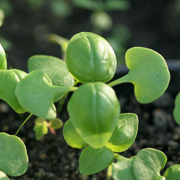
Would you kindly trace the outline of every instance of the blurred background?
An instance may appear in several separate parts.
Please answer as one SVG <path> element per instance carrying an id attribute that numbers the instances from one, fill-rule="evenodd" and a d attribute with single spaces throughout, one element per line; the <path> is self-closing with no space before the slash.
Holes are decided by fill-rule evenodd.
<path id="1" fill-rule="evenodd" d="M 97 33 L 107 39 L 115 51 L 119 64 L 124 64 L 124 54 L 127 49 L 133 46 L 141 46 L 151 48 L 163 55 L 167 59 L 180 59 L 180 0 L 158 0 L 154 1 L 144 0 L 18 0 L 14 1 L 10 0 L 0 0 L 0 43 L 2 44 L 6 51 L 8 62 L 8 67 L 17 68 L 27 71 L 27 61 L 30 56 L 37 54 L 45 54 L 63 58 L 63 47 L 66 47 L 67 39 L 69 39 L 75 34 L 79 32 L 86 31 Z"/>

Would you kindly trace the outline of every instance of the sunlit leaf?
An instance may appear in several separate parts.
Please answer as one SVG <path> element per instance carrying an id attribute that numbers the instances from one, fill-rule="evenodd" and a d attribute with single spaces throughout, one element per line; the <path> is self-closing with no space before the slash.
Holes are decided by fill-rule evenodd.
<path id="1" fill-rule="evenodd" d="M 15 95 L 15 89 L 17 85 L 26 75 L 26 73 L 22 71 L 13 69 L 9 70 L 0 70 L 0 99 L 1 99 L 5 101 L 18 113 L 24 113 L 25 111 L 24 109 L 19 103 L 16 96 Z"/>
<path id="2" fill-rule="evenodd" d="M 0 70 L 3 69 L 7 69 L 7 64 L 6 55 L 4 50 L 1 44 L 0 45 Z"/>
<path id="3" fill-rule="evenodd" d="M 138 118 L 136 114 L 130 113 L 123 113 L 125 114 L 120 114 L 118 122 L 116 126 L 116 128 L 112 136 L 107 145 L 112 151 L 117 152 L 121 152 L 127 150 L 134 142 L 137 134 L 138 128 Z"/>
<path id="4" fill-rule="evenodd" d="M 158 150 L 153 149 L 149 148 L 147 148 L 138 152 L 138 153 L 135 157 L 133 161 L 133 173 L 136 180 L 151 180 L 156 177 L 159 176 L 160 176 L 160 170 L 164 168 L 165 164 L 166 164 L 167 158 L 164 153 Z"/>
<path id="5" fill-rule="evenodd" d="M 46 119 L 54 119 L 56 116 L 56 109 L 53 103 L 54 103 L 54 98 L 56 98 L 56 100 L 60 100 L 64 95 L 67 92 L 72 88 L 68 87 L 58 86 L 53 86 L 51 81 L 47 75 L 43 72 L 39 70 L 35 70 L 37 71 L 33 71 L 29 74 L 17 85 L 16 90 L 16 95 L 21 106 L 27 111 L 33 114 L 43 118 Z"/>
<path id="6" fill-rule="evenodd" d="M 65 62 L 58 58 L 52 56 L 42 55 L 34 55 L 28 59 L 28 68 L 30 72 L 36 70 L 41 70 L 46 73 L 51 80 L 53 85 L 66 86 L 73 86 L 74 82 L 74 78 L 72 76 L 69 72 L 66 66 Z"/>
<path id="7" fill-rule="evenodd" d="M 117 159 L 117 162 L 112 164 L 112 174 L 113 180 L 121 180 L 119 179 L 126 180 L 136 180 L 133 174 L 132 167 L 132 163 L 134 158 L 125 158 L 121 156 L 120 155 Z"/>
<path id="8" fill-rule="evenodd" d="M 164 176 L 166 179 L 167 180 L 180 180 L 180 165 L 178 164 L 170 166 L 166 171 L 165 170 Z"/>
<path id="9" fill-rule="evenodd" d="M 112 135 L 114 131 L 119 118 L 120 110 L 120 105 L 116 95 L 113 89 L 104 83 L 100 82 L 94 83 L 87 83 L 80 86 L 73 94 L 68 104 L 68 111 L 72 122 L 76 130 L 83 140 L 87 143 L 94 148 L 99 148 L 104 146 L 108 142 Z"/>
<path id="10" fill-rule="evenodd" d="M 64 138 L 68 145 L 75 148 L 79 148 L 80 149 L 85 147 L 86 145 L 87 147 L 87 144 L 80 136 L 75 129 L 71 121 L 72 120 L 68 120 L 64 125 L 63 130 L 63 134 Z"/>
<path id="11" fill-rule="evenodd" d="M 84 175 L 88 175 L 93 174 L 99 172 L 104 169 L 108 167 L 112 162 L 114 158 L 114 156 L 113 152 L 109 149 L 105 147 L 98 149 L 93 149 L 92 147 L 88 146 L 82 151 L 79 160 L 79 165 L 80 173 Z"/>

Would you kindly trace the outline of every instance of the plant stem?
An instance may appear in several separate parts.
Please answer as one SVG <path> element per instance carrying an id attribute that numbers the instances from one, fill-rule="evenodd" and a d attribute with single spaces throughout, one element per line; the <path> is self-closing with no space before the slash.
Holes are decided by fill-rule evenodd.
<path id="1" fill-rule="evenodd" d="M 106 180 L 111 180 L 112 178 L 112 166 L 111 164 L 108 168 Z"/>
<path id="2" fill-rule="evenodd" d="M 33 114 L 30 114 L 21 125 L 15 134 L 17 137 L 17 135 L 20 130 L 24 125 L 30 118 L 32 115 Z"/>
<path id="3" fill-rule="evenodd" d="M 124 83 L 130 82 L 129 81 L 129 80 L 128 76 L 129 78 L 128 74 L 120 78 L 109 83 L 107 84 L 112 87 L 119 84 Z"/>

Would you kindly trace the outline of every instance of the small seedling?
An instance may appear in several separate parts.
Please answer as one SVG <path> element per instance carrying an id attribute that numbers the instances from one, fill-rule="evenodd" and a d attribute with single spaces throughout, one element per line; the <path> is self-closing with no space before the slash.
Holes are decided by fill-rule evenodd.
<path id="1" fill-rule="evenodd" d="M 111 81 L 115 73 L 117 64 L 115 55 L 113 50 L 107 41 L 103 38 L 95 34 L 86 32 L 82 32 L 75 35 L 69 42 L 66 53 L 66 63 L 57 58 L 50 56 L 38 55 L 30 57 L 28 64 L 29 73 L 14 69 L 6 70 L 6 58 L 3 50 L 1 47 L 0 56 L 1 68 L 0 72 L 1 80 L 0 97 L 10 105 L 16 112 L 20 113 L 29 112 L 30 114 L 23 124 L 29 119 L 32 114 L 38 116 L 35 122 L 34 130 L 36 134 L 36 138 L 39 139 L 48 132 L 48 127 L 52 130 L 62 126 L 61 121 L 55 119 L 57 115 L 54 103 L 60 101 L 68 92 L 73 92 L 67 107 L 70 119 L 65 124 L 63 128 L 63 135 L 68 145 L 76 148 L 83 149 L 80 155 L 79 162 L 79 169 L 81 174 L 86 175 L 97 173 L 103 169 L 108 168 L 108 172 L 107 179 L 122 180 L 179 180 L 179 165 L 175 165 L 168 168 L 162 177 L 159 172 L 164 167 L 167 160 L 165 154 L 160 151 L 149 148 L 139 151 L 137 155 L 129 159 L 117 154 L 127 150 L 134 142 L 138 131 L 138 118 L 136 114 L 130 113 L 120 113 L 121 109 L 120 104 L 115 92 L 112 87 L 119 84 L 128 82 L 133 84 L 136 98 L 140 103 L 149 103 L 160 97 L 168 87 L 170 76 L 167 65 L 163 57 L 156 52 L 148 48 L 136 47 L 131 48 L 125 53 L 126 64 L 129 69 L 128 74 L 116 80 Z M 0 175 L 5 177 L 5 174 L 12 176 L 18 176 L 24 173 L 27 168 L 28 160 L 25 147 L 21 140 L 15 136 L 0 133 L 0 147 L 3 147 L 0 152 Z M 79 83 L 79 87 L 74 86 Z M 17 134 L 22 126 L 21 126 L 16 133 Z M 6 139 L 6 144 L 2 145 Z M 13 146 L 17 146 L 16 150 Z"/>

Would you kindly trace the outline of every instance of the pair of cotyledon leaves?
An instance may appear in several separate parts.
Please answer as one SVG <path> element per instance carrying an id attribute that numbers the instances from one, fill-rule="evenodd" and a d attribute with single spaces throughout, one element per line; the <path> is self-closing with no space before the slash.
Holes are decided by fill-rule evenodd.
<path id="1" fill-rule="evenodd" d="M 138 126 L 138 118 L 136 114 L 130 113 L 126 113 L 124 114 L 120 114 L 119 118 L 112 136 L 111 137 L 107 143 L 103 147 L 99 148 L 94 148 L 91 146 L 92 142 L 88 147 L 88 144 L 85 136 L 80 136 L 73 125 L 72 121 L 71 119 L 66 122 L 63 129 L 63 135 L 67 143 L 71 146 L 75 148 L 84 148 L 80 156 L 79 161 L 79 165 L 80 173 L 86 175 L 88 175 L 96 173 L 106 168 L 113 162 L 114 158 L 114 153 L 112 152 L 122 152 L 126 150 L 132 145 L 135 140 L 137 134 Z M 87 124 L 88 128 L 89 124 Z M 96 141 L 95 139 L 92 140 Z"/>
<path id="2" fill-rule="evenodd" d="M 173 165 L 168 168 L 165 172 L 163 176 L 160 175 L 160 169 L 161 171 L 164 167 L 167 161 L 167 159 L 166 155 L 162 152 L 158 150 L 150 148 L 147 148 L 140 151 L 139 151 L 137 155 L 130 158 L 125 158 L 119 155 L 117 155 L 117 162 L 112 164 L 112 176 L 114 180 L 121 180 L 119 179 L 128 180 L 180 180 L 180 165 Z"/>
<path id="3" fill-rule="evenodd" d="M 71 75 L 72 74 L 79 82 L 98 81 L 107 82 L 113 78 L 116 68 L 116 59 L 112 49 L 105 39 L 93 33 L 79 33 L 72 38 L 68 46 L 66 55 L 67 57 L 67 68 L 64 62 L 57 58 L 49 56 L 33 56 L 29 59 L 28 66 L 30 73 L 27 74 L 19 70 L 1 70 L 0 78 L 1 78 L 0 98 L 6 101 L 16 112 L 21 113 L 26 111 L 46 119 L 53 119 L 56 115 L 55 107 L 53 103 L 61 99 L 65 93 L 72 90 L 70 86 L 73 86 L 74 80 Z M 148 103 L 153 101 L 163 94 L 168 85 L 170 77 L 166 63 L 163 57 L 154 51 L 146 48 L 135 47 L 128 50 L 126 54 L 126 63 L 130 71 L 127 75 L 119 79 L 115 82 L 109 85 L 115 85 L 124 82 L 130 82 L 134 84 L 135 88 L 135 96 L 140 103 Z M 7 65 L 4 51 L 2 47 L 0 49 L 0 66 L 2 69 L 6 69 Z"/>

